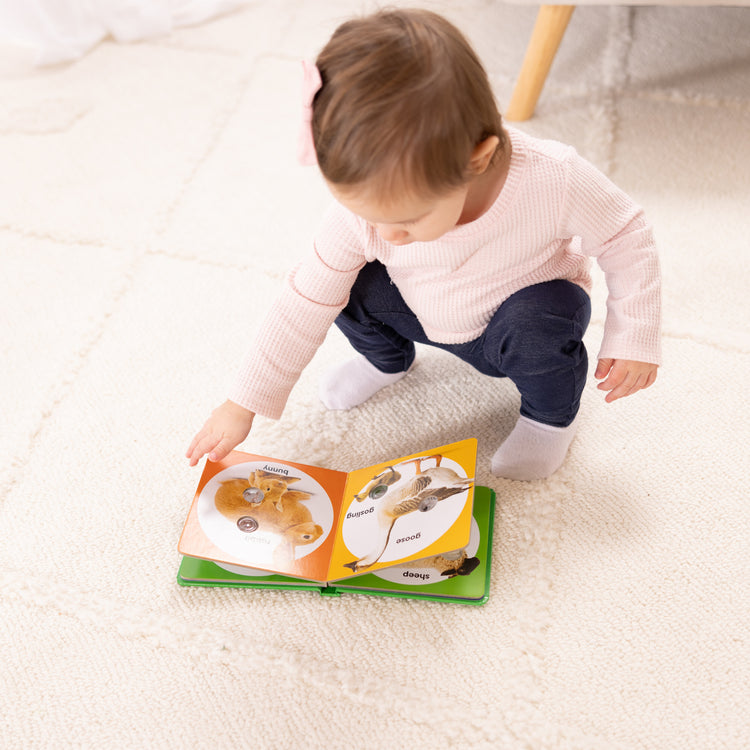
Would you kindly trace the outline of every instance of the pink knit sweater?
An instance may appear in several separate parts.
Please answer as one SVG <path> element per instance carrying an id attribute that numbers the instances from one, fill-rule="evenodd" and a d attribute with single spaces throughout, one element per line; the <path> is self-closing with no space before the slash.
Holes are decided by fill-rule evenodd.
<path id="1" fill-rule="evenodd" d="M 311 253 L 291 272 L 281 293 L 267 315 L 229 396 L 235 402 L 266 417 L 279 418 L 294 385 L 346 301 L 359 271 L 366 262 L 377 259 L 385 265 L 407 304 L 420 320 L 429 339 L 440 343 L 460 343 L 478 338 L 501 303 L 520 288 L 555 279 L 567 279 L 590 290 L 589 257 L 595 257 L 604 272 L 609 293 L 604 334 L 599 356 L 660 364 L 660 273 L 653 235 L 640 207 L 572 148 L 556 142 L 538 140 L 509 127 L 513 153 L 506 181 L 495 203 L 478 220 L 458 226 L 434 242 L 394 246 L 381 239 L 372 227 L 337 203 L 328 211 Z"/>

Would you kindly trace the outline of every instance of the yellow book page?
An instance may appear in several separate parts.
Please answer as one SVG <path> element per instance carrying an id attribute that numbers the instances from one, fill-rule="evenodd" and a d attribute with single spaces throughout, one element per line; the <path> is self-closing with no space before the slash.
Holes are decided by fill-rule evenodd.
<path id="1" fill-rule="evenodd" d="M 468 543 L 471 525 L 477 446 L 475 438 L 462 441 L 350 472 L 348 476 L 328 573 L 328 581 L 335 581 L 462 548 Z"/>

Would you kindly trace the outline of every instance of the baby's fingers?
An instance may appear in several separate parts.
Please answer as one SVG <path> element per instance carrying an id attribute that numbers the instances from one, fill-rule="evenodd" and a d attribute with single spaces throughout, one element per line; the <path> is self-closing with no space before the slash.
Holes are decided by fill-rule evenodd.
<path id="1" fill-rule="evenodd" d="M 186 455 L 190 461 L 190 465 L 194 466 L 202 456 L 208 453 L 211 461 L 219 461 L 226 457 L 234 447 L 247 437 L 253 422 L 254 413 L 228 400 L 213 411 L 211 416 L 197 434 L 191 443 Z"/>
<path id="2" fill-rule="evenodd" d="M 617 385 L 609 389 L 604 387 L 606 381 L 598 386 L 604 390 L 610 390 L 605 399 L 606 402 L 610 403 L 618 399 L 632 394 L 644 387 L 642 381 L 645 382 L 645 377 L 637 374 L 628 373 L 624 378 L 619 381 Z"/>
<path id="3" fill-rule="evenodd" d="M 597 379 L 601 379 L 606 377 L 612 367 L 614 363 L 614 359 L 599 359 L 597 365 L 594 377 Z"/>
<path id="4" fill-rule="evenodd" d="M 195 466 L 202 457 L 207 453 L 215 449 L 221 438 L 214 433 L 201 431 L 193 440 L 186 454 L 190 466 Z"/>
<path id="5" fill-rule="evenodd" d="M 214 446 L 211 448 L 208 456 L 211 461 L 216 462 L 220 461 L 226 457 L 233 449 L 237 442 L 229 438 L 224 437 Z"/>
<path id="6" fill-rule="evenodd" d="M 631 395 L 652 385 L 656 378 L 658 366 L 647 363 L 621 361 L 614 364 L 608 378 L 598 385 L 598 389 L 609 391 L 604 401 L 611 402 L 625 396 Z"/>
<path id="7" fill-rule="evenodd" d="M 202 430 L 194 436 L 185 454 L 186 458 L 190 458 L 201 440 L 203 439 L 204 430 Z"/>

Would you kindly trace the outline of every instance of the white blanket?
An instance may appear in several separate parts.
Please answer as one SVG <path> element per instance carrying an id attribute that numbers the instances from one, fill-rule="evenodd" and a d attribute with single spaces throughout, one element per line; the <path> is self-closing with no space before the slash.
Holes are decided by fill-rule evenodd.
<path id="1" fill-rule="evenodd" d="M 162 36 L 179 27 L 197 24 L 246 4 L 249 0 L 22 0 L 0 0 L 0 55 L 27 61 L 37 65 L 50 65 L 75 59 L 86 53 L 96 44 L 108 36 L 119 42 L 129 42 Z"/>

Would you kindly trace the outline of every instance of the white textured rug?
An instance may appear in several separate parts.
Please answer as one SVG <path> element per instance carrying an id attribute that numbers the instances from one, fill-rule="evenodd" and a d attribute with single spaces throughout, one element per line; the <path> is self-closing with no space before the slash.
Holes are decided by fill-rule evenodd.
<path id="1" fill-rule="evenodd" d="M 579 433 L 563 471 L 549 481 L 527 484 L 495 479 L 488 472 L 488 459 L 513 424 L 519 401 L 510 384 L 486 379 L 438 352 L 425 349 L 410 380 L 351 413 L 325 413 L 315 398 L 315 381 L 326 363 L 347 354 L 343 339 L 333 332 L 299 385 L 281 422 L 259 421 L 244 446 L 249 451 L 346 470 L 473 435 L 480 444 L 478 478 L 498 492 L 490 602 L 481 608 L 355 596 L 333 600 L 312 594 L 179 588 L 177 540 L 198 476 L 181 456 L 193 432 L 218 400 L 287 268 L 304 252 L 328 197 L 315 172 L 296 166 L 293 148 L 298 125 L 299 57 L 313 57 L 337 22 L 358 8 L 358 2 L 258 2 L 212 22 L 132 45 L 104 42 L 74 63 L 32 72 L 10 69 L 0 83 L 0 740 L 4 748 L 465 748 L 735 750 L 749 746 L 750 648 L 748 449 L 750 166 L 750 10 L 578 8 L 528 132 L 571 142 L 647 206 L 661 244 L 665 289 L 665 365 L 651 390 L 609 406 L 589 384 Z M 433 4 L 464 27 L 486 61 L 502 104 L 507 102 L 536 10 L 466 0 Z M 598 279 L 588 350 L 595 355 L 602 329 L 604 295 Z"/>

